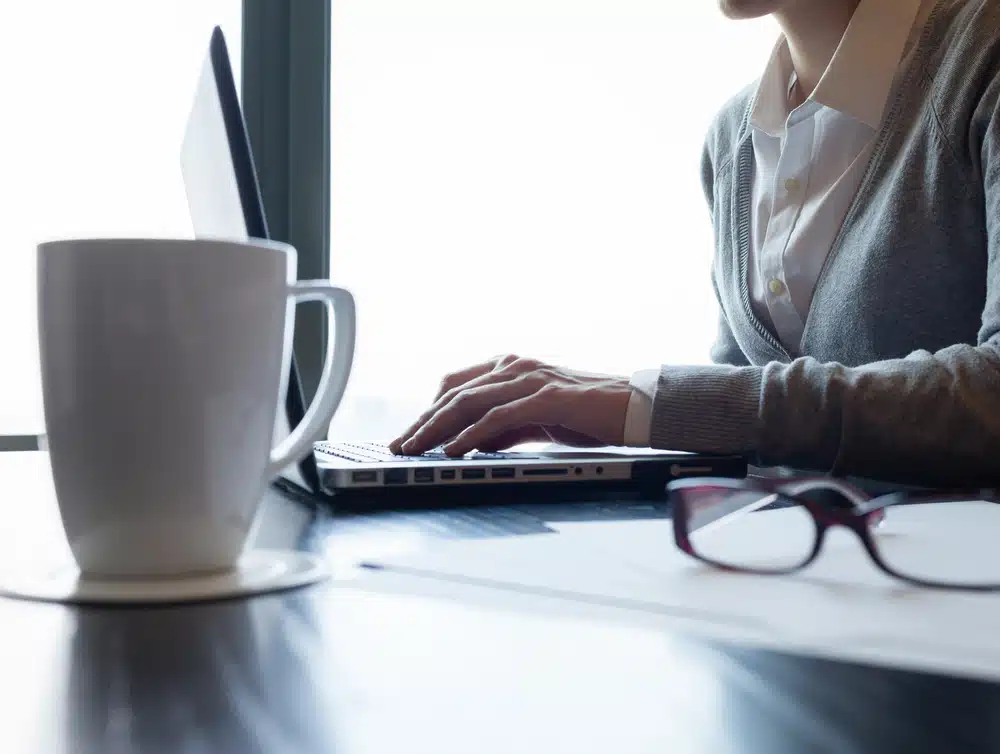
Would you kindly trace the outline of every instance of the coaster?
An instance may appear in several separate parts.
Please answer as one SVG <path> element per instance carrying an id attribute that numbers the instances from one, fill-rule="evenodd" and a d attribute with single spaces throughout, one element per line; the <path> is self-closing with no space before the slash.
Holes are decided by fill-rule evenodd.
<path id="1" fill-rule="evenodd" d="M 301 587 L 325 579 L 328 573 L 322 559 L 310 553 L 287 550 L 253 550 L 243 556 L 238 566 L 230 571 L 176 578 L 126 579 L 119 580 L 90 578 L 83 576 L 74 564 L 35 574 L 0 574 L 0 595 L 26 600 L 80 604 L 144 604 L 193 602 L 235 598 Z"/>

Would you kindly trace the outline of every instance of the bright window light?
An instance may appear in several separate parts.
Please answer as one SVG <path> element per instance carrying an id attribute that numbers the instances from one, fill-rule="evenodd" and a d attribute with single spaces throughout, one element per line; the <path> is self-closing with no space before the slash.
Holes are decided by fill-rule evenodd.
<path id="1" fill-rule="evenodd" d="M 35 302 L 35 244 L 46 239 L 86 236 L 191 236 L 191 229 L 178 165 L 181 136 L 213 24 L 222 24 L 232 50 L 240 50 L 241 0 L 200 0 L 196 2 L 136 2 L 132 0 L 36 0 L 4 5 L 0 13 L 0 70 L 4 71 L 4 110 L 0 122 L 0 203 L 4 217 L 0 267 L 0 435 L 42 433 L 44 426 L 39 372 Z"/>
<path id="2" fill-rule="evenodd" d="M 719 107 L 761 71 L 778 32 L 770 21 L 736 22 L 724 19 L 712 1 L 624 0 L 337 0 L 333 5 L 332 82 L 332 278 L 355 292 L 359 308 L 358 358 L 349 393 L 330 433 L 382 440 L 406 426 L 428 404 L 443 373 L 509 351 L 585 370 L 624 374 L 666 363 L 705 363 L 716 326 L 716 305 L 709 278 L 713 240 L 698 173 L 705 130 Z"/>

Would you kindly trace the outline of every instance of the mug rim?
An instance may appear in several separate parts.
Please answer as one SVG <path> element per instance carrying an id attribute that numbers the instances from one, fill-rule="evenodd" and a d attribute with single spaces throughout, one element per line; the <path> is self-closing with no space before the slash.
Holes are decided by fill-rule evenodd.
<path id="1" fill-rule="evenodd" d="M 118 247 L 130 245 L 140 245 L 163 244 L 178 248 L 190 248 L 204 244 L 257 249 L 268 252 L 281 252 L 293 256 L 297 255 L 295 248 L 289 244 L 277 240 L 254 238 L 239 239 L 219 236 L 205 236 L 192 238 L 172 237 L 112 237 L 86 237 L 53 239 L 37 243 L 36 247 L 39 252 L 46 251 L 59 252 L 83 245 L 99 245 L 103 247 Z"/>

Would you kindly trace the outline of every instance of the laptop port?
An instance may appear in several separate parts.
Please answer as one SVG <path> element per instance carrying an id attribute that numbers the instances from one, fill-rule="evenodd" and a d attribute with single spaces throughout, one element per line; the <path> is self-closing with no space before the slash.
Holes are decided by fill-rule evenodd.
<path id="1" fill-rule="evenodd" d="M 408 469 L 388 469 L 384 471 L 384 485 L 395 485 L 406 484 L 408 480 Z"/>
<path id="2" fill-rule="evenodd" d="M 377 472 L 373 470 L 367 470 L 365 471 L 353 471 L 351 477 L 353 483 L 375 483 L 377 480 Z"/>
<path id="3" fill-rule="evenodd" d="M 511 467 L 505 467 L 501 468 L 494 468 L 491 472 L 491 477 L 494 479 L 507 479 L 514 478 L 516 474 L 515 468 Z"/>
<path id="4" fill-rule="evenodd" d="M 464 469 L 462 472 L 462 479 L 467 480 L 485 479 L 486 473 L 486 469 Z"/>
<path id="5" fill-rule="evenodd" d="M 522 476 L 563 476 L 568 474 L 568 468 L 525 468 L 522 472 Z"/>
<path id="6" fill-rule="evenodd" d="M 445 469 L 440 472 L 440 480 L 454 480 L 456 477 L 456 471 L 453 469 Z"/>
<path id="7" fill-rule="evenodd" d="M 419 468 L 414 470 L 414 483 L 430 483 L 434 481 L 434 469 Z"/>

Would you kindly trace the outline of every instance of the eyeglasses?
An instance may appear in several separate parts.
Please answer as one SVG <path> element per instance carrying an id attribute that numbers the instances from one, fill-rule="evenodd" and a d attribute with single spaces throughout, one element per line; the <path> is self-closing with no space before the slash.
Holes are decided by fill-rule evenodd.
<path id="1" fill-rule="evenodd" d="M 1000 590 L 1000 500 L 992 490 L 958 495 L 894 493 L 873 498 L 849 484 L 830 478 L 762 480 L 758 479 L 694 478 L 672 482 L 667 487 L 672 508 L 675 539 L 679 549 L 696 559 L 727 570 L 760 574 L 787 574 L 803 568 L 816 559 L 831 528 L 846 527 L 855 533 L 878 568 L 897 578 L 920 586 L 979 591 Z"/>

